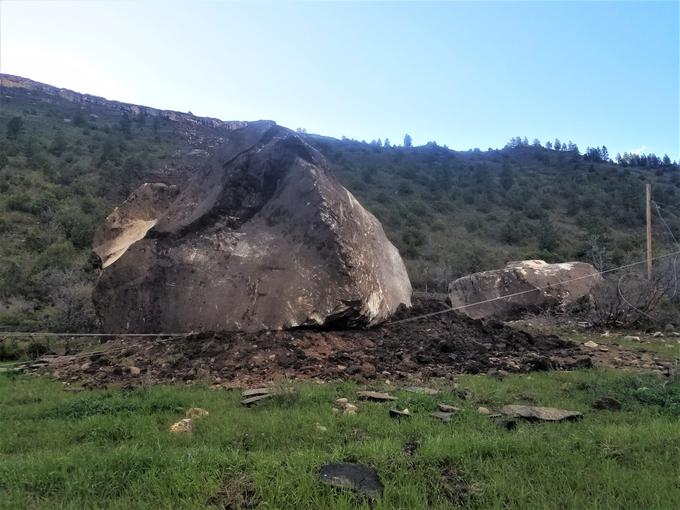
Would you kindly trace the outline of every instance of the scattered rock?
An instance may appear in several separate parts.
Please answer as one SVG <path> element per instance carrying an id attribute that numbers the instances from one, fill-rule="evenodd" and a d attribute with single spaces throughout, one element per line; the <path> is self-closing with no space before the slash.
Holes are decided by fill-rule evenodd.
<path id="1" fill-rule="evenodd" d="M 242 398 L 251 397 L 253 396 L 269 394 L 273 392 L 273 388 L 256 388 L 254 389 L 247 389 L 242 391 Z"/>
<path id="2" fill-rule="evenodd" d="M 412 387 L 408 387 L 404 388 L 404 392 L 405 391 L 418 394 L 430 395 L 433 396 L 439 394 L 439 390 L 429 388 L 425 387 L 413 386 Z"/>
<path id="3" fill-rule="evenodd" d="M 322 467 L 319 474 L 319 479 L 324 483 L 328 485 L 340 488 L 347 488 L 366 495 L 372 498 L 376 498 L 382 496 L 384 488 L 377 472 L 371 468 L 360 464 L 340 463 L 335 464 L 327 464 Z"/>
<path id="4" fill-rule="evenodd" d="M 592 341 L 589 341 L 584 343 L 584 346 L 590 348 L 594 348 L 598 347 L 598 344 Z"/>
<path id="5" fill-rule="evenodd" d="M 242 399 L 241 404 L 247 407 L 257 403 L 263 400 L 270 398 L 275 394 L 272 393 L 268 393 L 266 394 L 262 394 Z"/>
<path id="6" fill-rule="evenodd" d="M 129 367 L 129 372 L 131 376 L 136 377 L 140 375 L 141 373 L 141 369 L 135 366 L 131 366 L 133 367 Z"/>
<path id="7" fill-rule="evenodd" d="M 598 398 L 593 402 L 592 407 L 595 409 L 601 410 L 618 411 L 622 409 L 622 403 L 618 400 L 612 397 L 604 396 Z"/>
<path id="8" fill-rule="evenodd" d="M 457 396 L 463 400 L 472 400 L 473 396 L 473 394 L 471 390 L 467 388 L 462 388 L 464 389 L 456 389 L 455 392 Z"/>
<path id="9" fill-rule="evenodd" d="M 497 373 L 497 378 L 502 379 L 507 378 L 505 377 L 509 376 L 509 372 L 505 370 L 501 369 L 499 369 Z"/>
<path id="10" fill-rule="evenodd" d="M 409 410 L 406 408 L 402 410 L 394 409 L 390 409 L 389 414 L 390 417 L 397 419 L 406 418 L 410 418 L 411 414 Z"/>
<path id="11" fill-rule="evenodd" d="M 344 414 L 349 415 L 354 415 L 358 412 L 358 407 L 350 403 L 345 406 L 344 410 Z"/>
<path id="12" fill-rule="evenodd" d="M 625 341 L 632 341 L 641 342 L 641 338 L 638 336 L 627 335 L 622 338 Z"/>
<path id="13" fill-rule="evenodd" d="M 189 418 L 185 418 L 173 424 L 170 428 L 170 432 L 176 434 L 180 434 L 189 433 L 193 432 L 194 428 L 194 422 Z"/>
<path id="14" fill-rule="evenodd" d="M 355 415 L 358 410 L 358 407 L 350 403 L 347 398 L 338 398 L 335 402 L 335 406 L 333 409 L 334 415 L 338 416 L 342 414 L 349 415 Z"/>
<path id="15" fill-rule="evenodd" d="M 460 410 L 458 407 L 442 403 L 439 403 L 437 407 L 439 412 L 450 413 L 455 413 L 459 411 Z"/>
<path id="16" fill-rule="evenodd" d="M 199 418 L 210 415 L 208 414 L 210 413 L 206 410 L 201 408 L 190 408 L 186 413 L 186 418 L 190 418 L 191 419 L 195 418 Z"/>
<path id="17" fill-rule="evenodd" d="M 366 362 L 361 364 L 360 369 L 360 373 L 363 377 L 367 379 L 371 379 L 375 377 L 377 372 L 375 366 L 370 363 Z"/>
<path id="18" fill-rule="evenodd" d="M 555 408 L 531 406 L 519 405 L 506 405 L 501 408 L 500 412 L 507 416 L 525 419 L 531 421 L 555 421 L 574 420 L 582 418 L 582 413 L 574 411 L 563 410 Z"/>
<path id="19" fill-rule="evenodd" d="M 438 411 L 430 413 L 430 415 L 446 423 L 451 421 L 452 418 L 455 414 L 455 412 L 449 412 Z"/>
<path id="20" fill-rule="evenodd" d="M 610 337 L 610 332 L 608 331 L 606 331 L 599 336 L 603 337 Z"/>
<path id="21" fill-rule="evenodd" d="M 651 336 L 654 338 L 659 338 L 664 336 L 664 334 L 660 331 L 656 331 L 658 332 L 654 332 Z"/>
<path id="22" fill-rule="evenodd" d="M 605 347 L 600 347 L 599 350 L 601 352 L 608 352 L 609 350 L 609 348 Z"/>
<path id="23" fill-rule="evenodd" d="M 316 430 L 319 432 L 324 433 L 328 431 L 327 427 L 326 427 L 322 425 L 317 422 L 315 425 Z"/>
<path id="24" fill-rule="evenodd" d="M 411 455 L 419 448 L 419 443 L 417 442 L 408 442 L 403 445 L 403 450 L 406 454 Z"/>
<path id="25" fill-rule="evenodd" d="M 386 393 L 379 392 L 373 391 L 360 391 L 356 393 L 360 400 L 376 401 L 377 402 L 393 401 L 397 400 L 397 398 Z"/>
<path id="26" fill-rule="evenodd" d="M 478 408 L 478 413 L 484 415 L 489 415 L 491 414 L 491 410 L 486 407 L 481 406 L 479 407 Z"/>

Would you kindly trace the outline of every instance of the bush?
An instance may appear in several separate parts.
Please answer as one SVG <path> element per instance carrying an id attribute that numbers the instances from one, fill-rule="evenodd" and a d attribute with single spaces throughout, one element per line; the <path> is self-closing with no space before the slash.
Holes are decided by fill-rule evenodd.
<path id="1" fill-rule="evenodd" d="M 15 339 L 5 339 L 0 341 L 0 361 L 14 361 L 20 359 L 22 353 Z"/>
<path id="2" fill-rule="evenodd" d="M 32 340 L 26 348 L 26 353 L 30 359 L 35 359 L 39 358 L 47 353 L 49 349 L 47 345 L 41 342 L 34 340 Z"/>
<path id="3" fill-rule="evenodd" d="M 64 270 L 73 267 L 76 261 L 77 253 L 72 243 L 68 241 L 59 241 L 54 243 L 44 250 L 36 259 L 33 268 L 33 273 L 38 273 L 47 269 L 60 269 Z"/>

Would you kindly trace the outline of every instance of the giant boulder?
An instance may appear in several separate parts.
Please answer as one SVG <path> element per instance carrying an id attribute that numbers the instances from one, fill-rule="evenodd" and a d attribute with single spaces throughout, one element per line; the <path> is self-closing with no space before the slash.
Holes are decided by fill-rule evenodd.
<path id="1" fill-rule="evenodd" d="M 589 296 L 603 279 L 592 265 L 580 262 L 573 262 L 550 264 L 540 260 L 527 260 L 508 263 L 505 268 L 477 273 L 460 278 L 449 285 L 448 298 L 452 307 L 475 319 L 514 320 L 529 312 L 539 312 L 546 309 L 558 307 L 565 307 Z"/>
<path id="2" fill-rule="evenodd" d="M 282 329 L 299 326 L 372 326 L 388 318 L 401 305 L 410 306 L 411 287 L 401 256 L 386 237 L 380 223 L 329 172 L 323 156 L 291 131 L 264 120 L 233 131 L 204 168 L 198 170 L 181 189 L 160 183 L 144 185 L 110 215 L 96 235 L 94 250 L 102 260 L 102 271 L 94 293 L 95 306 L 106 332 L 169 332 Z"/>

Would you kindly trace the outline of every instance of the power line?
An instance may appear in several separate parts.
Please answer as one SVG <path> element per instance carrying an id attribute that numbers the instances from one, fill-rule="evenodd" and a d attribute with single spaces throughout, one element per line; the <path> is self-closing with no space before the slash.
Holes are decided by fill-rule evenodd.
<path id="1" fill-rule="evenodd" d="M 680 244 L 675 236 L 672 231 L 670 227 L 662 215 L 659 206 L 656 202 L 653 202 L 655 206 L 655 209 L 659 218 L 663 224 L 676 245 L 680 248 Z"/>
<path id="2" fill-rule="evenodd" d="M 514 297 L 551 288 L 555 286 L 573 282 L 637 266 L 646 263 L 647 259 L 601 271 L 597 271 L 593 273 L 572 279 L 559 282 L 556 284 L 531 289 L 455 307 L 450 307 L 446 309 L 418 316 L 385 323 L 381 326 L 389 326 L 409 322 L 460 310 L 471 307 Z M 0 332 L 0 337 L 27 336 L 77 337 L 101 337 L 105 336 L 126 337 L 177 337 L 188 336 L 194 332 L 180 333 L 67 333 L 35 332 Z M 651 260 L 659 260 L 674 256 L 680 255 L 680 250 L 655 257 Z"/>

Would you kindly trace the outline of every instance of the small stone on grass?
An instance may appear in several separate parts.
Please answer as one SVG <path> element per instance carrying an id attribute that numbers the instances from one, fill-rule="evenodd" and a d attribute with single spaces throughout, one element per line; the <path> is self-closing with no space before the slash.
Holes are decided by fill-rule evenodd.
<path id="1" fill-rule="evenodd" d="M 376 498 L 382 496 L 384 488 L 377 472 L 370 467 L 358 464 L 344 463 L 338 463 L 334 464 L 327 464 L 321 467 L 319 478 L 323 483 L 334 487 L 350 489 L 368 496 L 372 498 Z"/>
<path id="2" fill-rule="evenodd" d="M 410 418 L 411 414 L 409 410 L 407 409 L 400 410 L 396 409 L 390 409 L 389 413 L 390 417 L 397 419 L 406 418 Z"/>
<path id="3" fill-rule="evenodd" d="M 192 420 L 188 418 L 179 421 L 173 424 L 170 428 L 170 432 L 176 434 L 182 434 L 189 433 L 193 432 L 194 424 Z"/>
<path id="4" fill-rule="evenodd" d="M 360 400 L 365 400 L 381 402 L 388 401 L 393 401 L 397 400 L 397 398 L 386 393 L 379 392 L 373 391 L 360 391 L 356 393 Z"/>

